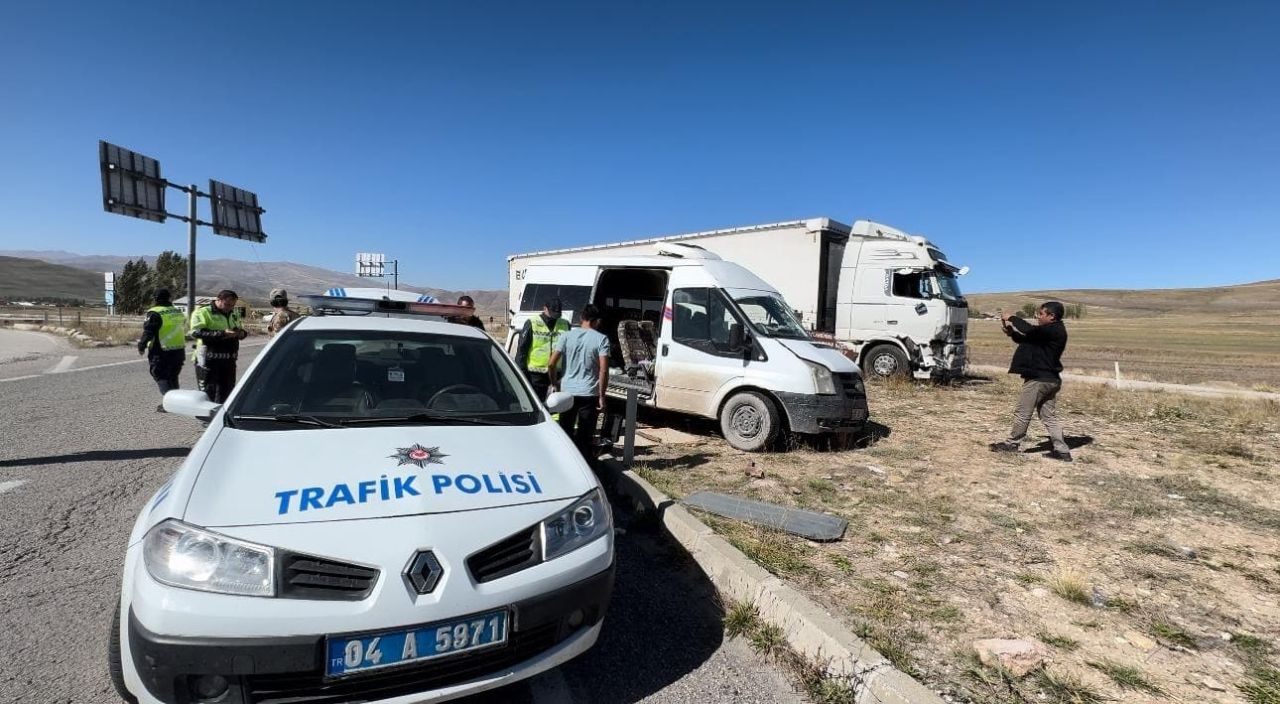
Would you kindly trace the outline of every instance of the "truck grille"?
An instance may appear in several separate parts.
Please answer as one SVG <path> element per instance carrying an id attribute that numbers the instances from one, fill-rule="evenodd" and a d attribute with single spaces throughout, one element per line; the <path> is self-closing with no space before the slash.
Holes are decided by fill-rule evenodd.
<path id="1" fill-rule="evenodd" d="M 247 676 L 244 680 L 249 702 L 256 704 L 332 704 L 370 701 L 409 695 L 461 683 L 509 668 L 532 658 L 553 647 L 560 641 L 561 629 L 557 621 L 525 631 L 513 631 L 507 644 L 490 649 L 336 679 L 327 679 L 318 673 Z"/>
<path id="2" fill-rule="evenodd" d="M 541 534 L 540 525 L 536 525 L 531 528 L 509 537 L 474 554 L 467 559 L 466 564 L 476 582 L 483 583 L 501 578 L 532 566 L 541 562 Z"/>
<path id="3" fill-rule="evenodd" d="M 377 569 L 304 554 L 285 553 L 280 557 L 279 580 L 281 598 L 358 601 L 368 596 L 377 581 L 379 573 Z"/>

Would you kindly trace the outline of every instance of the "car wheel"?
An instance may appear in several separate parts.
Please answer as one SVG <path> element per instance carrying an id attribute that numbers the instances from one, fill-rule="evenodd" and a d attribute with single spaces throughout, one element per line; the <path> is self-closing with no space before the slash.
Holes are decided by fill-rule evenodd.
<path id="1" fill-rule="evenodd" d="M 120 621 L 121 615 L 118 600 L 111 623 L 111 629 L 109 634 L 108 669 L 112 684 L 121 698 L 130 704 L 137 704 L 136 698 L 130 693 L 125 685 L 122 667 L 122 659 L 120 641 Z"/>
<path id="2" fill-rule="evenodd" d="M 723 435 L 732 447 L 743 451 L 756 452 L 766 449 L 776 440 L 781 429 L 781 423 L 778 410 L 773 402 L 761 394 L 754 392 L 741 392 L 731 397 L 723 406 L 720 416 L 720 422 Z"/>
<path id="3" fill-rule="evenodd" d="M 885 379 L 896 376 L 905 377 L 910 373 L 909 363 L 906 355 L 901 349 L 894 345 L 883 344 L 872 348 L 865 357 L 864 370 L 868 370 L 878 378 Z"/>

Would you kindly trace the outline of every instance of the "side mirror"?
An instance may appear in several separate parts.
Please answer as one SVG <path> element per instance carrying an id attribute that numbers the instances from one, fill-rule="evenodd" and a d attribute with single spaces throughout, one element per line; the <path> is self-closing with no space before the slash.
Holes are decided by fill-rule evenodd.
<path id="1" fill-rule="evenodd" d="M 166 412 L 179 415 L 205 420 L 212 418 L 220 408 L 221 404 L 213 403 L 205 393 L 197 390 L 174 390 L 166 393 L 163 398 L 162 404 Z"/>
<path id="2" fill-rule="evenodd" d="M 743 327 L 740 323 L 731 323 L 729 329 L 729 334 L 728 345 L 731 350 L 742 350 L 745 346 L 745 335 Z"/>
<path id="3" fill-rule="evenodd" d="M 574 397 L 566 392 L 559 391 L 549 394 L 545 401 L 545 405 L 552 414 L 557 414 L 567 412 L 572 408 L 574 401 Z"/>

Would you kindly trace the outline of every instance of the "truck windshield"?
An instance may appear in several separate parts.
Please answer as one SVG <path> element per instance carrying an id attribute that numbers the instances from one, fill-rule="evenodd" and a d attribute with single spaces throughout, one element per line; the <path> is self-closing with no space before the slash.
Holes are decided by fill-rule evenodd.
<path id="1" fill-rule="evenodd" d="M 959 302 L 964 301 L 964 297 L 961 291 L 957 277 L 947 271 L 935 271 L 935 287 L 937 292 L 937 296 L 947 301 Z"/>
<path id="2" fill-rule="evenodd" d="M 795 314 L 781 298 L 770 295 L 757 295 L 738 298 L 734 300 L 746 316 L 755 333 L 768 337 L 791 339 L 809 339 L 810 335 L 804 329 Z"/>

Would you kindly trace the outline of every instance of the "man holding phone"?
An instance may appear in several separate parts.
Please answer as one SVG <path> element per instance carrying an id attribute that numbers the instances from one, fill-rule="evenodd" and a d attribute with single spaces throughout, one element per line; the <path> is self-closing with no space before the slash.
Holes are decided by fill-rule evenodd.
<path id="1" fill-rule="evenodd" d="M 1062 320 L 1064 305 L 1056 301 L 1048 301 L 1036 310 L 1037 326 L 999 311 L 1003 331 L 1017 344 L 1008 373 L 1019 374 L 1023 379 L 1023 385 L 1014 414 L 1014 422 L 1008 439 L 990 445 L 991 450 L 997 452 L 1019 452 L 1021 441 L 1025 438 L 1032 416 L 1037 413 L 1049 432 L 1052 444 L 1048 457 L 1069 463 L 1073 460 L 1056 413 L 1056 397 L 1061 387 L 1061 356 L 1067 344 L 1067 332 Z"/>

